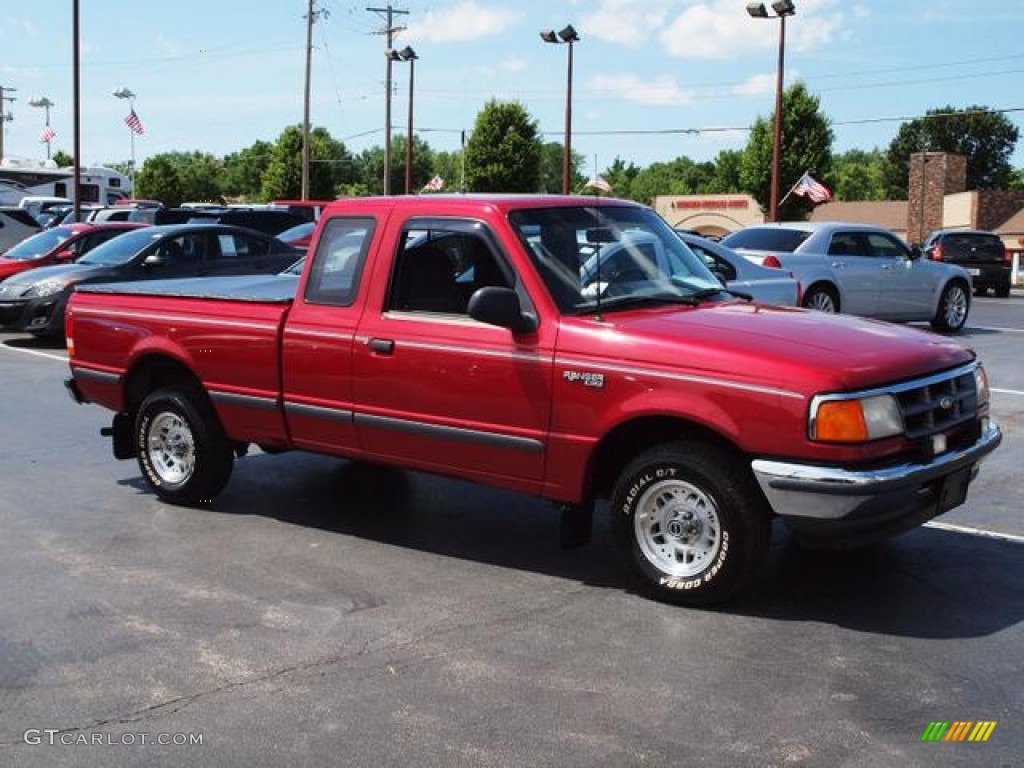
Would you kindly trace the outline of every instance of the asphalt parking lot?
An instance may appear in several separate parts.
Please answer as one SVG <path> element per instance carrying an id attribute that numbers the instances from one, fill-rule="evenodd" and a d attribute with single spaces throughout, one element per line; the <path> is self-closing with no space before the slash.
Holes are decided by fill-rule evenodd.
<path id="1" fill-rule="evenodd" d="M 964 338 L 986 362 L 994 388 L 993 411 L 1007 436 L 971 489 L 967 503 L 934 523 L 864 552 L 811 553 L 798 549 L 780 525 L 764 579 L 746 600 L 718 611 L 689 610 L 655 603 L 635 594 L 619 566 L 602 522 L 587 548 L 567 553 L 557 547 L 558 518 L 546 503 L 454 481 L 307 455 L 250 455 L 239 462 L 229 488 L 206 510 L 165 506 L 145 489 L 134 462 L 116 462 L 98 431 L 110 421 L 106 411 L 74 405 L 63 392 L 63 351 L 14 334 L 0 334 L 4 443 L 0 459 L 0 765 L 335 766 L 1015 766 L 1024 764 L 1024 574 L 1020 479 L 1024 440 L 1024 294 L 1007 299 L 976 299 Z M 921 742 L 926 728 L 934 721 L 996 722 L 987 742 Z"/>

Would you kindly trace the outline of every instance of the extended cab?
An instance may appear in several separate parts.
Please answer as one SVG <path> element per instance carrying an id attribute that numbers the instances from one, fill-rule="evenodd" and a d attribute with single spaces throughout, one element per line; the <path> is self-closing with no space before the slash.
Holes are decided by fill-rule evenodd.
<path id="1" fill-rule="evenodd" d="M 818 541 L 860 542 L 906 529 L 963 503 L 980 461 L 999 444 L 1002 434 L 990 418 L 985 372 L 970 349 L 938 335 L 879 322 L 752 303 L 732 297 L 669 227 L 646 207 L 609 199 L 526 196 L 429 196 L 338 200 L 322 215 L 301 275 L 82 286 L 71 299 L 67 322 L 72 396 L 113 410 L 112 442 L 117 458 L 135 457 L 147 482 L 161 498 L 184 505 L 210 499 L 227 484 L 234 460 L 252 443 L 270 451 L 298 449 L 440 473 L 541 496 L 561 505 L 563 544 L 586 541 L 595 500 L 609 500 L 613 536 L 642 584 L 657 597 L 684 603 L 722 601 L 748 582 L 766 553 L 773 516 L 781 516 L 801 535 Z M 613 270 L 601 268 L 605 252 L 617 254 Z"/>

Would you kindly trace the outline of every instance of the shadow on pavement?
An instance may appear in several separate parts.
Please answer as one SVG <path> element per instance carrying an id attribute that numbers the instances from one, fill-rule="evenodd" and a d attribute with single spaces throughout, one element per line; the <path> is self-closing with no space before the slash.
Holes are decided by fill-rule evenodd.
<path id="1" fill-rule="evenodd" d="M 284 522 L 445 556 L 570 579 L 596 587 L 633 591 L 634 583 L 613 549 L 605 512 L 599 508 L 592 542 L 581 550 L 563 552 L 558 545 L 559 516 L 553 505 L 530 497 L 429 475 L 299 453 L 274 456 L 256 453 L 238 461 L 231 484 L 208 508 L 217 513 L 266 516 Z M 799 548 L 781 523 L 776 523 L 774 541 L 763 576 L 752 591 L 720 612 L 785 621 L 826 623 L 875 634 L 923 638 L 964 638 L 990 635 L 1024 621 L 1024 570 L 1019 565 L 1024 545 L 925 527 L 859 551 L 812 551 Z M 151 492 L 136 475 L 121 482 L 145 495 Z"/>

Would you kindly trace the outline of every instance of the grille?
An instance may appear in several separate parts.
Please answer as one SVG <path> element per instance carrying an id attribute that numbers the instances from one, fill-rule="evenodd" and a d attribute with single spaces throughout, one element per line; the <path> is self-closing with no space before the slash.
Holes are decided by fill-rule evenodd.
<path id="1" fill-rule="evenodd" d="M 975 418 L 978 409 L 976 385 L 973 373 L 960 371 L 940 380 L 931 379 L 924 385 L 915 387 L 912 383 L 908 388 L 895 393 L 901 409 L 907 436 L 912 440 L 947 431 Z"/>

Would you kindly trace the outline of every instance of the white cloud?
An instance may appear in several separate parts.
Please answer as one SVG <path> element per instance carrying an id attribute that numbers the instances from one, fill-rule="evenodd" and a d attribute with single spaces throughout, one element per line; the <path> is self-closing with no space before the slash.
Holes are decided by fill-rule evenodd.
<path id="1" fill-rule="evenodd" d="M 501 63 L 502 70 L 513 73 L 521 72 L 527 69 L 528 65 L 528 61 L 523 58 L 511 56 L 507 56 Z"/>
<path id="2" fill-rule="evenodd" d="M 653 79 L 628 74 L 613 76 L 600 76 L 590 79 L 587 84 L 589 90 L 603 95 L 643 104 L 654 105 L 677 105 L 693 103 L 693 94 L 680 87 L 671 76 L 663 75 Z"/>
<path id="3" fill-rule="evenodd" d="M 597 10 L 582 17 L 578 26 L 581 36 L 591 36 L 609 42 L 632 46 L 637 46 L 651 39 L 657 29 L 663 25 L 672 7 L 677 3 L 673 0 L 600 0 Z"/>
<path id="4" fill-rule="evenodd" d="M 776 84 L 776 75 L 772 74 L 759 74 L 753 76 L 743 83 L 737 86 L 734 86 L 732 90 L 735 95 L 744 96 L 758 96 L 774 92 Z"/>
<path id="5" fill-rule="evenodd" d="M 660 36 L 669 55 L 684 58 L 715 59 L 734 58 L 748 51 L 769 49 L 778 46 L 777 20 L 751 18 L 736 0 L 707 0 L 687 8 L 673 20 Z M 787 47 L 802 51 L 818 48 L 831 44 L 840 36 L 845 20 L 836 0 L 801 0 L 795 17 L 787 20 Z"/>
<path id="6" fill-rule="evenodd" d="M 457 4 L 441 10 L 427 12 L 421 20 L 411 21 L 408 26 L 408 38 L 417 42 L 453 42 L 474 40 L 498 34 L 521 22 L 524 16 L 520 12 L 498 8 L 481 6 L 476 0 L 463 0 Z"/>

